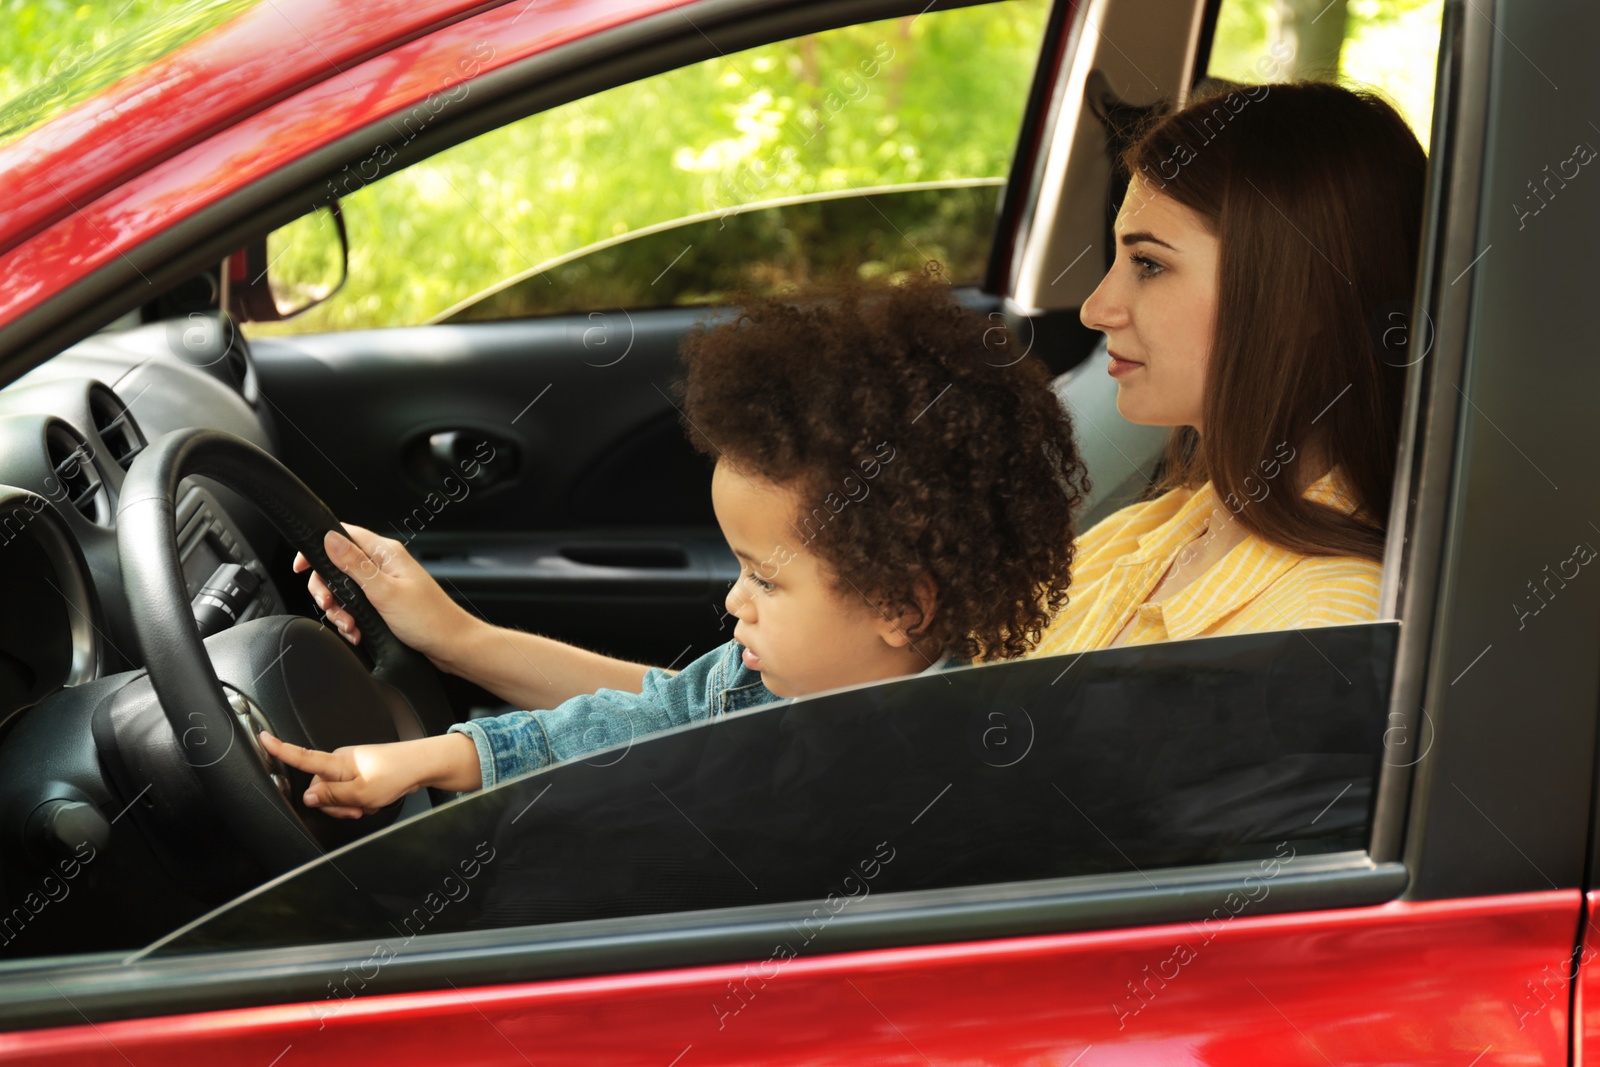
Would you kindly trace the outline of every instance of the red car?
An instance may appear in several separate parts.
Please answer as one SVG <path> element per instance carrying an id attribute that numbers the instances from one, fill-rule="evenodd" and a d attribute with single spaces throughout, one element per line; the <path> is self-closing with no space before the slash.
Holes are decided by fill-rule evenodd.
<path id="1" fill-rule="evenodd" d="M 1600 472 L 1577 430 L 1600 421 L 1600 329 L 1590 309 L 1600 198 L 1584 171 L 1600 133 L 1600 8 L 1541 0 L 1444 2 L 1436 56 L 1418 52 L 1408 77 L 1431 88 L 1430 176 L 1417 316 L 1384 323 L 1414 351 L 1380 622 L 1195 640 L 1004 663 L 850 689 L 658 735 L 460 798 L 421 793 L 375 818 L 340 823 L 298 804 L 305 781 L 258 748 L 258 727 L 323 747 L 432 733 L 497 705 L 402 646 L 366 608 L 360 654 L 330 634 L 288 565 L 340 517 L 401 538 L 456 598 L 484 617 L 665 665 L 726 639 L 718 603 L 736 571 L 705 504 L 709 471 L 681 438 L 671 395 L 678 339 L 740 291 L 942 260 L 966 299 L 1057 372 L 1098 486 L 1089 521 L 1137 493 L 1162 437 L 1118 421 L 1102 349 L 1076 316 L 1108 260 L 1117 120 L 1233 67 L 1217 58 L 1243 18 L 1226 0 L 758 2 L 754 0 L 282 3 L 253 6 L 100 91 L 72 75 L 3 112 L 0 294 L 0 1058 L 19 1063 L 775 1063 L 1581 1063 L 1600 1018 L 1591 1006 L 1600 582 L 1584 573 L 1600 534 Z M 652 177 L 620 208 L 603 182 L 623 171 Z M 853 181 L 867 157 L 888 184 Z"/>

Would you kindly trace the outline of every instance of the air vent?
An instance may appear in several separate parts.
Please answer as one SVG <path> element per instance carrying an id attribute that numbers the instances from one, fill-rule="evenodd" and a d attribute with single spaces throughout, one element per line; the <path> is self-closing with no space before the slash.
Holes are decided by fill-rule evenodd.
<path id="1" fill-rule="evenodd" d="M 94 462 L 92 450 L 71 430 L 62 423 L 53 423 L 46 431 L 47 452 L 55 484 L 46 486 L 46 496 L 60 505 L 70 505 L 91 522 L 101 525 L 109 525 L 110 511 L 108 495 Z"/>
<path id="2" fill-rule="evenodd" d="M 89 404 L 96 431 L 111 458 L 125 471 L 131 466 L 134 458 L 147 444 L 131 413 L 110 389 L 96 384 L 89 392 Z"/>

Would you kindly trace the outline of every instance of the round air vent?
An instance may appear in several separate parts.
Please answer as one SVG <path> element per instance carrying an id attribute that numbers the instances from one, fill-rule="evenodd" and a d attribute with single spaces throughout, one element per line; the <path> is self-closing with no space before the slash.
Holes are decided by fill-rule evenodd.
<path id="1" fill-rule="evenodd" d="M 96 525 L 110 525 L 111 513 L 109 496 L 94 461 L 93 450 L 65 423 L 53 422 L 46 429 L 46 445 L 49 462 L 53 470 L 54 485 L 47 482 L 45 496 L 60 506 L 70 506 Z"/>
<path id="2" fill-rule="evenodd" d="M 125 471 L 130 467 L 134 458 L 144 447 L 146 442 L 132 414 L 112 390 L 96 382 L 89 391 L 89 406 L 96 431 L 110 459 Z"/>

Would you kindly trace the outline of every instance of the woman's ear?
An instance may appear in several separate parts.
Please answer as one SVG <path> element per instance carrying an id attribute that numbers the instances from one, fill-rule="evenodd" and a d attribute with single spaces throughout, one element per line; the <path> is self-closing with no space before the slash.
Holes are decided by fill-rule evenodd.
<path id="1" fill-rule="evenodd" d="M 937 593 L 935 584 L 930 576 L 922 574 L 913 583 L 912 593 L 915 604 L 900 604 L 900 610 L 894 614 L 885 614 L 879 628 L 880 636 L 891 647 L 902 648 L 913 644 L 916 637 L 925 631 L 930 622 L 937 607 Z"/>

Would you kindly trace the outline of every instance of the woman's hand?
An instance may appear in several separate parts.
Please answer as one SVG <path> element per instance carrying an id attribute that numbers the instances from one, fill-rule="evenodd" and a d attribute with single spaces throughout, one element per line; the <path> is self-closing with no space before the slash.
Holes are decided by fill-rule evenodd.
<path id="1" fill-rule="evenodd" d="M 438 668 L 449 671 L 454 649 L 479 621 L 457 605 L 400 542 L 374 534 L 359 526 L 345 524 L 355 543 L 331 530 L 324 537 L 324 548 L 333 564 L 355 581 L 400 641 L 427 656 Z M 307 583 L 311 596 L 330 621 L 351 644 L 359 643 L 362 635 L 356 621 L 334 595 L 321 576 L 311 570 Z M 293 565 L 294 572 L 310 571 L 310 562 L 298 552 Z"/>
<path id="2" fill-rule="evenodd" d="M 303 797 L 303 804 L 339 818 L 355 818 L 375 812 L 426 785 L 460 792 L 482 786 L 477 750 L 470 736 L 456 733 L 403 742 L 340 747 L 331 752 L 309 749 L 283 741 L 264 731 L 259 736 L 263 748 L 278 760 L 315 776 Z"/>

